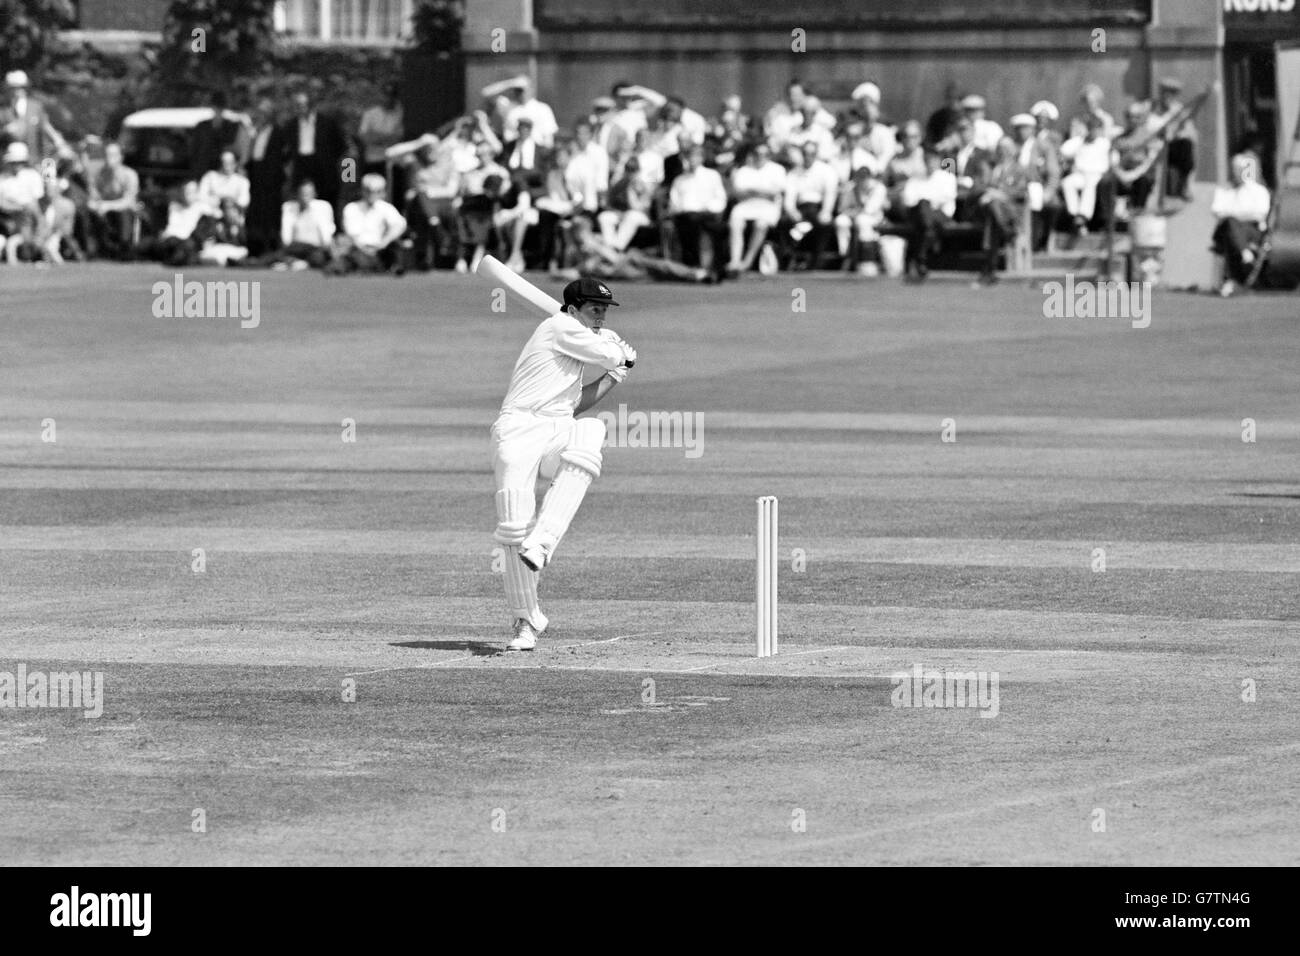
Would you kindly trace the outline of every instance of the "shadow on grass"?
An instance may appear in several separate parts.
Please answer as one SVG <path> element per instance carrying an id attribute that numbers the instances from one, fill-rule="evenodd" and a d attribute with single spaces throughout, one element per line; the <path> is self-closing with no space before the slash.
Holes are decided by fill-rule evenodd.
<path id="1" fill-rule="evenodd" d="M 405 648 L 432 650 L 443 650 L 468 652 L 476 656 L 496 656 L 504 653 L 504 649 L 501 645 L 482 642 L 461 640 L 439 641 L 418 641 L 394 642 L 390 646 Z"/>

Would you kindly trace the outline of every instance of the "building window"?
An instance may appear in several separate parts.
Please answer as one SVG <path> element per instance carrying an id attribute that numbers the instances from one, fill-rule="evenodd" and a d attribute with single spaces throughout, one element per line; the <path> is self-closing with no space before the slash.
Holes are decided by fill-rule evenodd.
<path id="1" fill-rule="evenodd" d="M 414 0 L 278 0 L 275 11 L 275 22 L 278 30 L 291 37 L 354 43 L 392 43 L 404 40 L 409 36 Z"/>

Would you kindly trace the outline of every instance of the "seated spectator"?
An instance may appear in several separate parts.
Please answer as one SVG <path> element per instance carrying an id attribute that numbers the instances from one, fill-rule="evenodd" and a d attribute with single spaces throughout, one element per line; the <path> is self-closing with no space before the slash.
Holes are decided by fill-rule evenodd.
<path id="1" fill-rule="evenodd" d="M 641 175 L 638 158 L 632 157 L 625 164 L 623 174 L 611 188 L 608 200 L 608 209 L 601 211 L 598 215 L 603 241 L 612 248 L 620 252 L 628 248 L 639 230 L 652 224 L 651 214 L 655 193 L 654 187 Z"/>
<path id="2" fill-rule="evenodd" d="M 524 120 L 528 121 L 532 137 L 539 146 L 549 150 L 552 146 L 558 127 L 553 111 L 549 105 L 537 99 L 531 78 L 521 74 L 512 81 L 506 92 L 513 104 L 506 114 L 503 128 L 505 141 L 525 137 L 520 128 Z"/>
<path id="3" fill-rule="evenodd" d="M 575 279 L 579 274 L 592 275 L 610 281 L 617 279 L 635 281 L 648 278 L 656 280 L 707 283 L 716 281 L 716 276 L 706 268 L 692 267 L 666 259 L 654 257 L 638 249 L 619 250 L 602 241 L 595 233 L 584 217 L 574 219 L 572 232 L 574 247 L 570 261 L 576 264 L 576 268 L 556 273 L 557 278 Z"/>
<path id="4" fill-rule="evenodd" d="M 901 222 L 906 220 L 906 207 L 902 200 L 902 193 L 907 182 L 911 180 L 925 180 L 929 175 L 923 143 L 923 131 L 918 121 L 910 120 L 901 129 L 899 150 L 890 160 L 883 172 L 882 179 L 888 194 L 887 212 L 894 221 Z"/>
<path id="5" fill-rule="evenodd" d="M 986 117 L 986 100 L 978 94 L 972 94 L 965 97 L 962 101 L 963 114 L 973 125 L 975 147 L 991 155 L 997 150 L 998 144 L 1005 134 L 1000 125 Z"/>
<path id="6" fill-rule="evenodd" d="M 41 204 L 46 189 L 41 175 L 30 163 L 30 155 L 27 145 L 20 141 L 13 141 L 6 147 L 0 162 L 0 240 L 4 240 L 4 251 L 8 262 L 15 265 L 19 260 L 34 261 L 41 255 L 36 241 L 42 230 L 43 220 Z"/>
<path id="7" fill-rule="evenodd" d="M 220 208 L 220 217 L 211 223 L 211 229 L 204 237 L 199 250 L 198 259 L 200 263 L 224 266 L 241 262 L 248 257 L 248 242 L 244 212 L 233 199 L 223 199 Z"/>
<path id="8" fill-rule="evenodd" d="M 199 183 L 200 194 L 203 201 L 213 209 L 220 209 L 223 203 L 229 200 L 242 211 L 246 211 L 250 203 L 251 193 L 249 180 L 239 169 L 237 156 L 233 150 L 223 150 L 220 155 L 219 167 L 204 174 Z"/>
<path id="9" fill-rule="evenodd" d="M 908 277 L 922 282 L 928 275 L 930 258 L 938 248 L 942 229 L 952 224 L 956 211 L 958 191 L 957 177 L 951 170 L 951 160 L 936 151 L 930 151 L 926 153 L 927 175 L 923 178 L 909 179 L 904 185 L 900 199 L 907 211 L 911 234 L 907 243 L 906 272 Z"/>
<path id="10" fill-rule="evenodd" d="M 1090 82 L 1082 90 L 1080 96 L 1081 110 L 1071 119 L 1069 137 L 1080 141 L 1086 137 L 1090 117 L 1100 121 L 1100 137 L 1109 141 L 1117 132 L 1117 125 L 1110 113 L 1103 109 L 1104 93 L 1099 85 Z"/>
<path id="11" fill-rule="evenodd" d="M 1103 134 L 1105 119 L 1092 114 L 1086 121 L 1086 131 L 1083 139 L 1073 139 L 1063 144 L 1062 153 L 1071 160 L 1071 171 L 1061 180 L 1061 190 L 1068 214 L 1072 217 L 1074 228 L 1079 235 L 1085 235 L 1095 212 L 1098 186 L 1111 167 L 1111 143 Z"/>
<path id="12" fill-rule="evenodd" d="M 522 256 L 522 246 L 527 227 L 540 221 L 538 211 L 532 207 L 530 193 L 515 186 L 507 177 L 493 172 L 483 180 L 481 189 L 463 197 L 459 216 L 461 248 L 456 268 L 458 272 L 475 272 L 495 234 L 504 235 L 512 247 L 508 253 L 501 253 L 508 267 L 516 271 L 524 271 L 525 265 Z M 465 265 L 467 255 L 471 264 Z"/>
<path id="13" fill-rule="evenodd" d="M 545 191 L 532 204 L 535 208 L 532 216 L 522 213 L 526 220 L 525 227 L 535 221 L 539 236 L 538 257 L 551 271 L 557 270 L 575 213 L 585 212 L 583 190 L 595 188 L 594 184 L 583 177 L 581 168 L 575 169 L 574 158 L 577 151 L 572 143 L 559 143 L 551 157 L 550 165 L 545 174 Z M 514 228 L 515 217 L 506 217 L 505 222 L 510 228 Z"/>
<path id="14" fill-rule="evenodd" d="M 1032 214 L 1034 234 L 1031 238 L 1034 249 L 1045 248 L 1049 230 L 1059 203 L 1059 188 L 1061 173 L 1058 154 L 1053 146 L 1036 136 L 1038 122 L 1031 114 L 1017 114 L 1011 121 L 1017 152 L 1017 162 L 1026 174 L 1028 182 L 1026 203 Z"/>
<path id="15" fill-rule="evenodd" d="M 932 113 L 927 121 L 924 133 L 923 146 L 936 149 L 954 133 L 956 123 L 963 115 L 961 106 L 963 97 L 957 84 L 950 81 L 945 86 L 944 104 Z"/>
<path id="16" fill-rule="evenodd" d="M 333 210 L 329 203 L 317 198 L 314 182 L 309 179 L 299 185 L 296 198 L 286 201 L 282 206 L 280 234 L 282 247 L 275 263 L 276 268 L 298 270 L 309 268 L 323 268 L 329 260 L 330 249 L 336 229 Z"/>
<path id="17" fill-rule="evenodd" d="M 460 195 L 457 202 L 457 226 L 460 251 L 455 267 L 458 274 L 471 271 L 466 259 L 466 253 L 473 253 L 475 269 L 482 255 L 486 253 L 486 245 L 490 238 L 497 204 L 495 196 L 487 196 L 487 181 L 492 175 L 505 182 L 510 180 L 509 172 L 494 160 L 494 153 L 489 142 L 480 142 L 478 152 L 479 166 L 462 174 Z"/>
<path id="18" fill-rule="evenodd" d="M 1126 110 L 1126 124 L 1111 144 L 1110 167 L 1098 185 L 1098 199 L 1104 224 L 1109 228 L 1113 225 L 1117 196 L 1126 196 L 1131 214 L 1136 215 L 1144 210 L 1155 184 L 1156 166 L 1161 150 L 1160 138 L 1151 134 L 1149 108 L 1144 102 L 1133 102 Z"/>
<path id="19" fill-rule="evenodd" d="M 785 193 L 786 169 L 774 161 L 765 142 L 752 145 L 744 164 L 733 171 L 731 179 L 734 204 L 729 215 L 731 260 L 726 269 L 727 275 L 734 276 L 750 271 L 766 242 L 769 230 L 776 228 L 780 220 Z M 744 242 L 747 228 L 752 229 L 748 246 Z"/>
<path id="20" fill-rule="evenodd" d="M 1041 142 L 1054 148 L 1058 153 L 1063 142 L 1062 136 L 1054 127 L 1059 118 L 1059 111 L 1055 105 L 1049 101 L 1039 100 L 1029 110 L 1030 115 L 1034 117 L 1036 124 L 1035 138 Z"/>
<path id="21" fill-rule="evenodd" d="M 593 218 L 605 203 L 610 183 L 609 155 L 595 142 L 593 128 L 589 122 L 582 120 L 575 124 L 574 133 L 575 137 L 569 159 L 563 168 L 564 177 L 580 208 Z"/>
<path id="22" fill-rule="evenodd" d="M 765 115 L 764 132 L 773 156 L 785 156 L 790 142 L 790 137 L 796 128 L 804 125 L 806 118 L 802 108 L 811 94 L 800 80 L 792 79 L 787 86 L 784 98 L 773 106 Z M 834 116 L 824 109 L 819 108 L 815 113 L 814 122 L 832 132 L 836 124 Z"/>
<path id="23" fill-rule="evenodd" d="M 639 132 L 648 126 L 647 108 L 648 104 L 641 96 L 638 87 L 625 81 L 614 83 L 610 93 L 616 102 L 609 120 L 619 131 L 619 135 L 614 137 L 620 144 L 619 154 L 625 150 Z M 616 155 L 614 144 L 610 143 L 611 156 Z"/>
<path id="24" fill-rule="evenodd" d="M 810 257 L 806 263 L 796 263 L 795 268 L 816 268 L 825 245 L 828 229 L 833 225 L 833 215 L 840 185 L 830 164 L 820 159 L 817 143 L 808 140 L 795 155 L 798 159 L 787 175 L 783 205 L 785 216 L 784 226 L 789 228 L 789 235 L 794 245 L 788 252 L 792 256 L 804 239 L 811 235 Z"/>
<path id="25" fill-rule="evenodd" d="M 1022 215 L 1028 196 L 1029 174 L 1019 161 L 1019 149 L 1011 137 L 1004 137 L 998 145 L 994 163 L 984 183 L 978 191 L 976 201 L 984 227 L 982 245 L 985 255 L 985 262 L 977 284 L 988 285 L 997 282 L 996 269 L 1000 252 L 1019 233 Z"/>
<path id="26" fill-rule="evenodd" d="M 817 158 L 828 163 L 835 158 L 837 151 L 832 130 L 818 120 L 819 114 L 823 112 L 819 98 L 809 95 L 804 101 L 800 111 L 801 121 L 786 137 L 787 146 L 803 153 L 806 143 L 815 146 Z"/>
<path id="27" fill-rule="evenodd" d="M 399 144 L 388 149 L 389 159 L 403 157 L 414 165 L 414 170 L 407 177 L 411 185 L 405 195 L 404 214 L 410 226 L 414 247 L 414 267 L 425 270 L 436 266 L 439 258 L 451 258 L 456 239 L 455 202 L 460 193 L 461 180 L 453 154 L 442 146 L 437 136 L 430 133 L 411 144 Z M 407 150 L 408 145 L 418 144 L 414 150 Z"/>
<path id="28" fill-rule="evenodd" d="M 357 135 L 362 146 L 363 174 L 374 173 L 384 174 L 387 167 L 386 150 L 403 139 L 404 112 L 400 97 L 400 86 L 396 81 L 390 81 L 384 85 L 382 102 L 367 109 L 361 114 Z"/>
<path id="29" fill-rule="evenodd" d="M 67 179 L 52 177 L 46 181 L 46 194 L 47 204 L 43 215 L 42 248 L 46 261 L 55 264 L 63 264 L 65 260 L 64 254 L 78 262 L 85 261 L 85 256 L 75 236 L 77 213 L 75 202 L 66 195 L 69 185 Z"/>
<path id="30" fill-rule="evenodd" d="M 652 188 L 657 189 L 665 183 L 665 167 L 663 155 L 651 145 L 651 132 L 648 128 L 640 131 L 634 136 L 631 156 L 637 159 L 640 172 L 642 177 Z"/>
<path id="31" fill-rule="evenodd" d="M 978 221 L 979 211 L 974 205 L 975 194 L 983 184 L 994 161 L 993 155 L 979 147 L 975 142 L 975 123 L 967 116 L 958 120 L 955 129 L 956 146 L 951 158 L 958 188 L 955 220 L 962 223 Z"/>
<path id="32" fill-rule="evenodd" d="M 190 180 L 183 183 L 180 200 L 169 203 L 167 223 L 162 233 L 141 243 L 140 253 L 143 257 L 176 266 L 190 265 L 196 262 L 203 241 L 211 230 L 212 222 L 220 212 L 203 201 L 197 181 Z"/>
<path id="33" fill-rule="evenodd" d="M 750 124 L 750 117 L 742 112 L 742 98 L 738 95 L 730 95 L 724 101 L 719 115 L 709 128 L 706 142 L 712 150 L 715 157 L 715 167 L 721 173 L 728 172 L 735 166 L 739 152 L 749 136 Z"/>
<path id="34" fill-rule="evenodd" d="M 352 272 L 377 273 L 387 270 L 399 276 L 406 270 L 401 258 L 400 241 L 407 228 L 406 220 L 396 208 L 385 199 L 387 184 L 383 176 L 369 173 L 361 179 L 362 198 L 345 205 L 342 216 L 342 234 L 336 234 L 331 259 L 324 270 L 327 274 L 340 275 Z"/>
<path id="35" fill-rule="evenodd" d="M 704 153 L 702 147 L 693 147 L 683 157 L 683 171 L 670 185 L 668 200 L 668 213 L 681 246 L 683 262 L 689 266 L 699 267 L 709 271 L 720 278 L 724 265 L 725 224 L 722 216 L 728 202 L 725 186 L 718 171 L 703 166 Z"/>
<path id="36" fill-rule="evenodd" d="M 1259 246 L 1267 226 L 1271 202 L 1269 191 L 1258 179 L 1258 166 L 1250 155 L 1237 154 L 1230 163 L 1230 186 L 1216 188 L 1211 210 L 1218 221 L 1212 236 L 1214 251 L 1225 258 L 1225 277 L 1219 291 L 1224 297 L 1232 295 L 1238 284 L 1247 282 L 1259 254 Z"/>
<path id="37" fill-rule="evenodd" d="M 1190 179 L 1195 167 L 1195 154 L 1198 138 L 1195 122 L 1190 116 L 1178 123 L 1173 122 L 1185 107 L 1180 98 L 1183 87 L 1181 82 L 1172 77 L 1159 80 L 1157 96 L 1152 108 L 1152 120 L 1163 127 L 1162 136 L 1168 141 L 1167 160 L 1166 194 L 1190 201 L 1192 197 L 1189 188 Z"/>
<path id="38" fill-rule="evenodd" d="M 136 221 L 139 190 L 139 176 L 134 170 L 124 165 L 122 149 L 118 143 L 110 141 L 104 145 L 104 161 L 99 171 L 89 182 L 90 252 L 92 256 L 101 254 L 114 259 L 125 259 L 131 256 Z"/>
<path id="39" fill-rule="evenodd" d="M 860 165 L 872 166 L 873 175 L 879 176 L 900 148 L 899 132 L 896 128 L 881 121 L 880 99 L 882 94 L 875 83 L 868 82 L 860 85 L 854 92 L 854 100 L 857 114 L 861 117 L 862 127 L 855 137 L 853 143 L 855 150 L 869 154 L 875 162 L 854 161 L 850 173 Z"/>
<path id="40" fill-rule="evenodd" d="M 854 171 L 852 180 L 846 184 L 841 193 L 835 223 L 838 250 L 841 258 L 847 258 L 850 252 L 852 239 L 856 237 L 856 269 L 863 276 L 875 276 L 879 274 L 879 230 L 885 221 L 885 208 L 887 201 L 887 191 L 882 181 L 874 175 L 870 167 L 862 166 Z"/>

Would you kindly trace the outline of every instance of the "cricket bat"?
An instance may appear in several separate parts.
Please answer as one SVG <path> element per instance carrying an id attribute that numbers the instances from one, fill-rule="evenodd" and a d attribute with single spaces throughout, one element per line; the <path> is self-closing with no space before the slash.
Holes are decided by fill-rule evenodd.
<path id="1" fill-rule="evenodd" d="M 493 256 L 484 255 L 476 270 L 476 275 L 485 282 L 506 290 L 508 296 L 517 303 L 537 310 L 544 319 L 564 310 L 561 303 L 506 266 Z"/>

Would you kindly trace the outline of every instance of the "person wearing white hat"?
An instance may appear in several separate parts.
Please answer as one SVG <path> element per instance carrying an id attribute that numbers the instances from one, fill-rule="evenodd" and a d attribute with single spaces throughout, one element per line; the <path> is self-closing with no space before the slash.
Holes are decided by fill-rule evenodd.
<path id="1" fill-rule="evenodd" d="M 1045 142 L 1036 135 L 1037 121 L 1032 114 L 1017 114 L 1010 121 L 1017 150 L 1017 162 L 1027 175 L 1027 205 L 1032 213 L 1033 229 L 1032 241 L 1035 250 L 1045 248 L 1049 226 L 1060 203 L 1059 190 L 1061 171 L 1058 150 L 1049 142 Z"/>
<path id="2" fill-rule="evenodd" d="M 508 142 L 518 137 L 519 133 L 518 127 L 521 119 L 526 119 L 532 122 L 532 138 L 542 147 L 548 150 L 552 148 L 558 125 L 553 111 L 549 105 L 536 98 L 531 80 L 525 75 L 516 78 L 506 95 L 510 96 L 514 104 L 507 112 L 504 119 L 503 139 Z"/>
<path id="3" fill-rule="evenodd" d="M 1036 119 L 1036 127 L 1035 138 L 1039 141 L 1059 152 L 1063 139 L 1062 135 L 1055 129 L 1055 124 L 1061 116 L 1058 109 L 1051 101 L 1040 100 L 1031 107 L 1029 113 Z"/>
<path id="4" fill-rule="evenodd" d="M 38 160 L 55 156 L 62 158 L 71 158 L 74 154 L 63 137 L 53 125 L 44 104 L 30 95 L 28 75 L 22 70 L 14 70 L 5 75 L 7 101 L 0 110 L 0 138 L 24 143 L 30 154 Z"/>
<path id="5" fill-rule="evenodd" d="M 999 124 L 986 118 L 986 100 L 978 94 L 970 94 L 963 99 L 961 105 L 964 113 L 974 126 L 974 143 L 976 148 L 991 154 L 997 150 L 998 144 L 1005 134 Z"/>
<path id="6" fill-rule="evenodd" d="M 17 264 L 21 252 L 26 252 L 29 259 L 35 259 L 38 254 L 34 243 L 43 217 L 40 204 L 45 192 L 44 183 L 40 174 L 30 163 L 30 154 L 25 142 L 15 141 L 8 144 L 0 158 L 0 242 L 10 264 Z"/>

